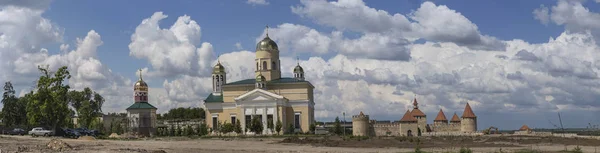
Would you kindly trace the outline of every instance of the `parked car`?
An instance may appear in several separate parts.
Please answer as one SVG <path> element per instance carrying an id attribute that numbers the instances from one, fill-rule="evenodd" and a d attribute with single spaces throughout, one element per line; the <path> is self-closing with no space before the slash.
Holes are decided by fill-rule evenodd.
<path id="1" fill-rule="evenodd" d="M 19 128 L 16 128 L 8 132 L 9 135 L 23 135 L 27 134 L 27 131 L 24 130 Z"/>
<path id="2" fill-rule="evenodd" d="M 34 128 L 30 131 L 28 133 L 29 135 L 34 136 L 52 136 L 54 135 L 54 131 L 43 129 L 45 128 L 39 127 L 35 127 L 37 128 Z"/>
<path id="3" fill-rule="evenodd" d="M 78 132 L 82 135 L 87 135 L 85 136 L 90 135 L 90 131 L 86 128 L 75 128 L 77 129 L 73 129 Z"/>
<path id="4" fill-rule="evenodd" d="M 64 129 L 64 137 L 73 138 L 77 139 L 78 138 L 82 135 L 77 131 L 72 129 Z"/>

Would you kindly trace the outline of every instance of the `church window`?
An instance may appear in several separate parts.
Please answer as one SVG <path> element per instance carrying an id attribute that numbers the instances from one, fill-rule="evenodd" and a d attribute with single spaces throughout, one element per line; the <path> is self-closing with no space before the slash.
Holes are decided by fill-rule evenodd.
<path id="1" fill-rule="evenodd" d="M 275 61 L 273 61 L 272 64 L 272 70 L 276 70 L 276 65 L 277 65 Z"/>
<path id="2" fill-rule="evenodd" d="M 296 129 L 300 129 L 301 127 L 301 114 L 300 112 L 296 112 L 294 116 L 294 126 Z"/>
<path id="3" fill-rule="evenodd" d="M 247 128 L 251 123 L 251 119 L 252 119 L 251 115 L 246 115 L 245 118 L 245 124 Z"/>
<path id="4" fill-rule="evenodd" d="M 237 120 L 235 115 L 231 115 L 231 123 L 232 125 L 236 125 L 236 122 Z"/>
<path id="5" fill-rule="evenodd" d="M 213 130 L 217 130 L 218 128 L 218 116 L 213 116 L 212 119 L 212 128 Z"/>
<path id="6" fill-rule="evenodd" d="M 263 70 L 267 70 L 268 66 L 267 67 L 267 63 L 268 62 L 264 61 L 263 61 L 262 65 L 263 63 L 262 68 Z"/>

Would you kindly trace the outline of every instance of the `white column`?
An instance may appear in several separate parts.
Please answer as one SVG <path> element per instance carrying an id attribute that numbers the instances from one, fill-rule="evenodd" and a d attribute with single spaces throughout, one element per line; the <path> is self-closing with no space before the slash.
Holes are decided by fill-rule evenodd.
<path id="1" fill-rule="evenodd" d="M 266 134 L 267 130 L 268 132 L 267 127 L 267 107 L 265 106 L 262 113 L 264 115 L 262 115 L 263 131 L 263 132 L 261 133 Z"/>
<path id="2" fill-rule="evenodd" d="M 278 121 L 279 121 L 278 118 L 278 108 L 276 104 L 275 107 L 272 109 L 274 110 L 273 115 L 273 120 L 274 130 L 276 133 L 277 129 L 275 129 Z"/>
<path id="3" fill-rule="evenodd" d="M 241 110 L 242 108 L 242 114 L 241 112 L 242 116 L 242 120 L 240 121 L 243 123 L 240 123 L 242 127 L 242 132 L 245 132 L 246 128 L 246 123 L 247 125 L 246 120 L 246 108 L 242 107 Z"/>

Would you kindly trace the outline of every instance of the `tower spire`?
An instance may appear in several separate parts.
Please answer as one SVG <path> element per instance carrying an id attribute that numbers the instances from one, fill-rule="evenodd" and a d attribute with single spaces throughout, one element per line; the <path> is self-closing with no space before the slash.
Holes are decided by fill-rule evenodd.
<path id="1" fill-rule="evenodd" d="M 220 52 L 217 58 L 218 63 L 220 64 L 220 58 L 221 54 Z"/>
<path id="2" fill-rule="evenodd" d="M 295 56 L 297 57 L 297 65 L 299 65 L 299 56 Z"/>
<path id="3" fill-rule="evenodd" d="M 268 37 L 268 31 L 269 27 L 270 26 L 266 25 L 266 37 Z"/>
<path id="4" fill-rule="evenodd" d="M 416 93 L 414 96 L 413 107 L 414 109 L 418 109 L 418 103 L 416 97 Z"/>
<path id="5" fill-rule="evenodd" d="M 139 79 L 142 80 L 143 80 L 142 75 L 142 69 L 137 70 L 139 71 Z"/>

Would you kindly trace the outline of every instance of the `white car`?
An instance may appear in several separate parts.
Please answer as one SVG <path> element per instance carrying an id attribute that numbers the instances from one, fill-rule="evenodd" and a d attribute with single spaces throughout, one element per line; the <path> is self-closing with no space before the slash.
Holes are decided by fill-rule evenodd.
<path id="1" fill-rule="evenodd" d="M 30 131 L 28 133 L 29 135 L 34 136 L 50 136 L 54 135 L 54 132 L 50 130 L 44 130 L 46 129 L 39 127 L 35 127 L 37 128 L 34 128 Z"/>

